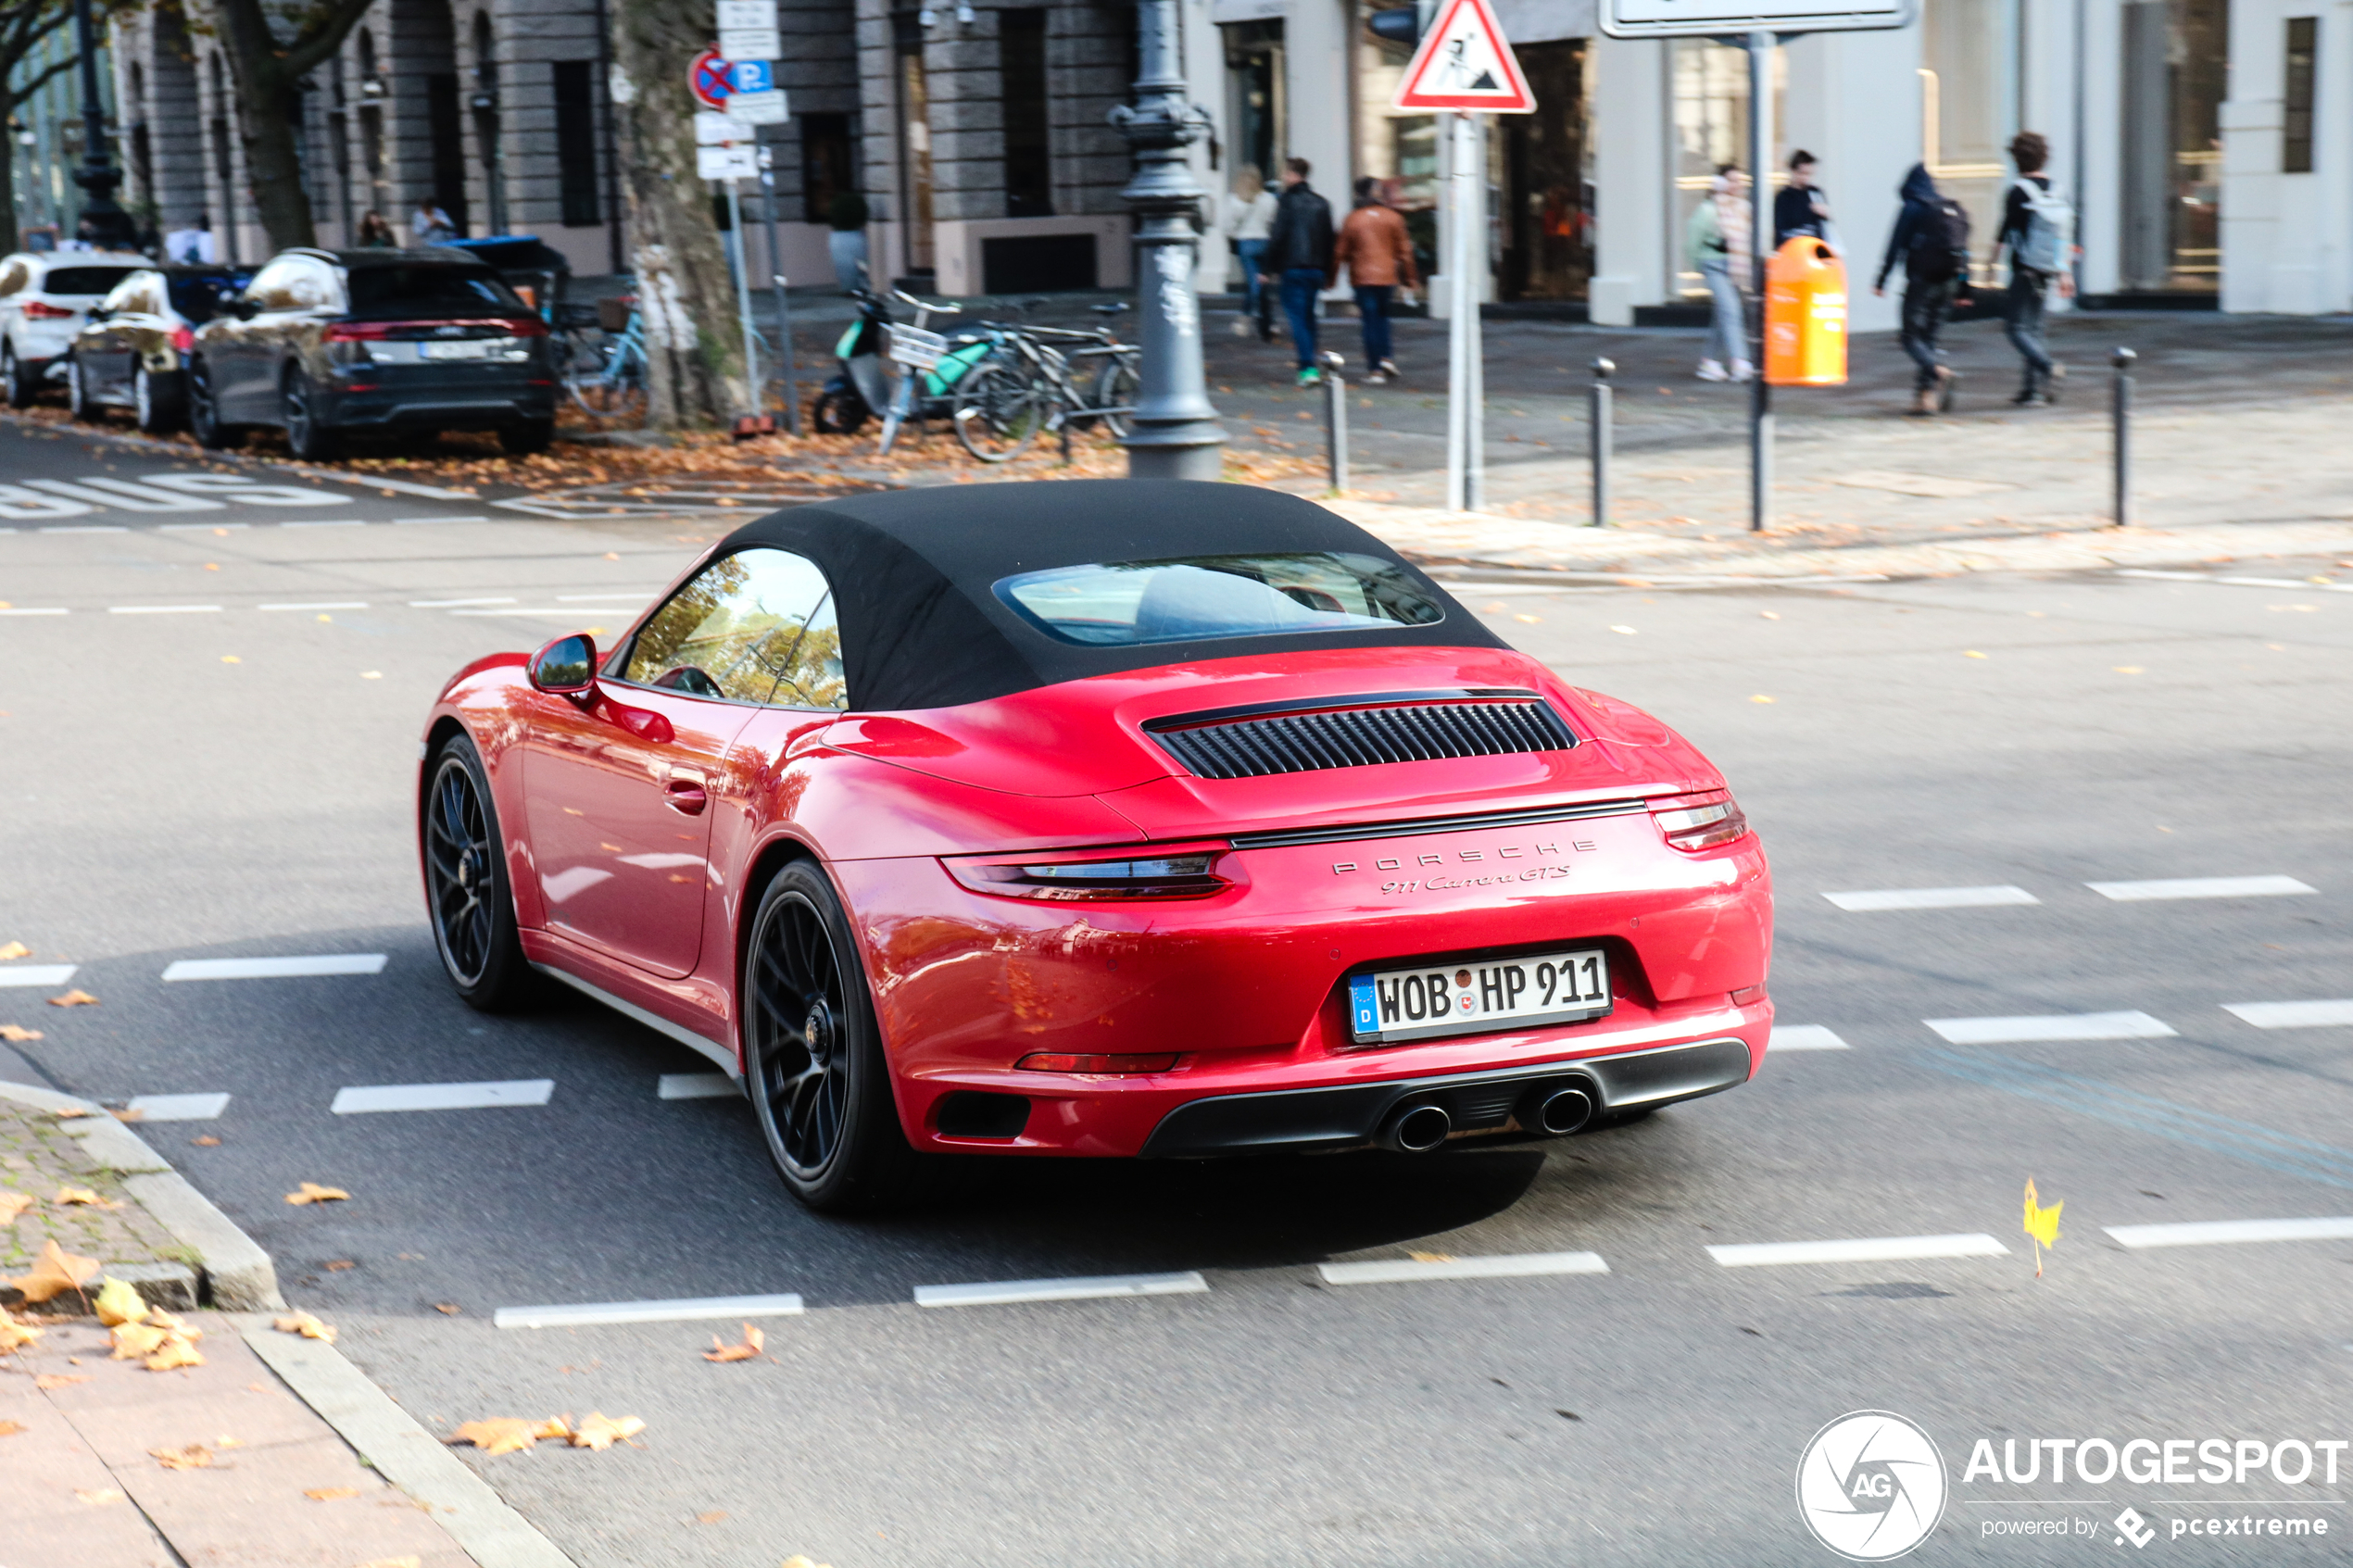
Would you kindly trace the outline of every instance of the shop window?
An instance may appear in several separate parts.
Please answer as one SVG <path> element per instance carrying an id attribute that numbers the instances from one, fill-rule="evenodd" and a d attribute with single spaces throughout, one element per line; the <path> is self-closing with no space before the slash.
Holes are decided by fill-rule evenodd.
<path id="1" fill-rule="evenodd" d="M 1709 40 L 1678 39 L 1670 44 L 1671 117 L 1675 160 L 1668 240 L 1675 291 L 1684 295 L 1705 296 L 1706 290 L 1699 273 L 1690 268 L 1684 239 L 1693 211 L 1707 197 L 1716 169 L 1727 163 L 1748 169 L 1748 61 L 1745 50 Z M 1786 127 L 1786 50 L 1775 49 L 1772 68 L 1775 126 Z M 1780 163 L 1780 149 L 1776 149 L 1772 162 Z M 1769 193 L 1762 206 L 1769 212 Z"/>
<path id="2" fill-rule="evenodd" d="M 598 194 L 595 82 L 596 62 L 592 60 L 553 61 L 555 124 L 561 223 L 571 227 L 596 226 L 602 221 Z"/>
<path id="3" fill-rule="evenodd" d="M 1047 12 L 1041 8 L 1019 8 L 998 12 L 1000 65 L 1003 125 L 1003 171 L 1007 218 L 1038 218 L 1053 216 L 1047 51 Z"/>
<path id="4" fill-rule="evenodd" d="M 2284 100 L 2282 169 L 2283 173 L 2309 173 L 2314 170 L 2313 144 L 2318 18 L 2287 19 Z"/>

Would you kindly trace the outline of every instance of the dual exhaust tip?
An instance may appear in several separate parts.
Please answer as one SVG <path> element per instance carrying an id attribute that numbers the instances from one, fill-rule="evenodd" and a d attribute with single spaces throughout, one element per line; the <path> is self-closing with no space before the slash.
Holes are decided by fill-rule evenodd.
<path id="1" fill-rule="evenodd" d="M 1525 1131 L 1555 1136 L 1576 1134 L 1589 1123 L 1599 1108 L 1595 1093 L 1587 1085 L 1556 1083 L 1536 1086 L 1524 1095 L 1515 1108 L 1515 1118 Z M 1428 1098 L 1408 1098 L 1390 1111 L 1375 1139 L 1379 1146 L 1393 1152 L 1424 1153 L 1439 1148 L 1453 1132 L 1453 1119 L 1443 1105 Z"/>

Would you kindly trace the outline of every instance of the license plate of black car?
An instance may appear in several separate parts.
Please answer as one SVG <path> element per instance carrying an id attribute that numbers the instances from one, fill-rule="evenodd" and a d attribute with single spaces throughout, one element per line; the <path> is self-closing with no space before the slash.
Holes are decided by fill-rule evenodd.
<path id="1" fill-rule="evenodd" d="M 1349 976 L 1350 1030 L 1354 1044 L 1391 1043 L 1538 1024 L 1579 1022 L 1606 1015 L 1613 1008 L 1606 956 L 1601 949 L 1576 949 L 1515 957 L 1455 960 L 1361 972 Z"/>

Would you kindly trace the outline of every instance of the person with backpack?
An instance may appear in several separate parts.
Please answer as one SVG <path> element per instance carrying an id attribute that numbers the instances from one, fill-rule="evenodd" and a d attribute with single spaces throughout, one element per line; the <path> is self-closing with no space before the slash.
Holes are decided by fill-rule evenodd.
<path id="1" fill-rule="evenodd" d="M 2022 131 L 2010 142 L 2008 150 L 2020 177 L 2007 194 L 2002 228 L 1996 239 L 1994 259 L 2007 246 L 2011 271 L 2006 302 L 2005 332 L 2024 362 L 2024 383 L 2013 404 L 2020 407 L 2046 407 L 2054 403 L 2065 371 L 2050 357 L 2045 338 L 2045 315 L 2049 287 L 2056 278 L 2062 297 L 2071 296 L 2073 284 L 2067 268 L 2074 210 L 2053 191 L 2050 179 L 2043 171 L 2048 161 L 2048 141 L 2039 133 Z"/>
<path id="2" fill-rule="evenodd" d="M 1319 385 L 1323 376 L 1316 363 L 1317 346 L 1315 309 L 1318 296 L 1333 281 L 1334 230 L 1329 205 L 1306 183 L 1311 165 L 1302 157 L 1286 158 L 1282 191 L 1269 232 L 1264 264 L 1265 281 L 1279 283 L 1281 303 L 1288 318 L 1298 366 L 1296 381 L 1301 387 Z"/>
<path id="3" fill-rule="evenodd" d="M 1912 415 L 1927 416 L 1951 410 L 1958 378 L 1941 359 L 1939 342 L 1943 324 L 1957 298 L 1969 293 L 1969 219 L 1958 202 L 1942 194 L 1923 164 L 1914 164 L 1899 189 L 1902 204 L 1874 284 L 1874 294 L 1884 296 L 1886 278 L 1900 260 L 1906 270 L 1899 343 L 1917 366 Z"/>

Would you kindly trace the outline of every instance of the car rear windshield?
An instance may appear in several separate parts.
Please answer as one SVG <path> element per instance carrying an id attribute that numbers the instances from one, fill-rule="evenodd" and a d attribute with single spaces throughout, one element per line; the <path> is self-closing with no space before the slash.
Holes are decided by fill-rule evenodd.
<path id="1" fill-rule="evenodd" d="M 210 275 L 167 276 L 167 289 L 172 309 L 192 325 L 201 325 L 218 315 L 221 301 L 236 294 L 250 274 L 225 273 Z"/>
<path id="2" fill-rule="evenodd" d="M 347 275 L 352 313 L 378 317 L 396 315 L 481 316 L 523 313 L 527 308 L 497 274 L 486 269 L 429 264 L 354 267 Z"/>
<path id="3" fill-rule="evenodd" d="M 137 268 L 85 266 L 53 269 L 48 271 L 39 286 L 45 293 L 61 295 L 105 295 Z"/>
<path id="4" fill-rule="evenodd" d="M 1310 552 L 1240 556 L 1213 556 L 1074 566 L 1015 575 L 995 584 L 997 596 L 1040 629 L 1063 642 L 1101 646 L 1125 646 L 1326 631 L 1360 631 L 1395 625 L 1424 626 L 1441 621 L 1444 610 L 1397 562 L 1350 552 Z"/>

